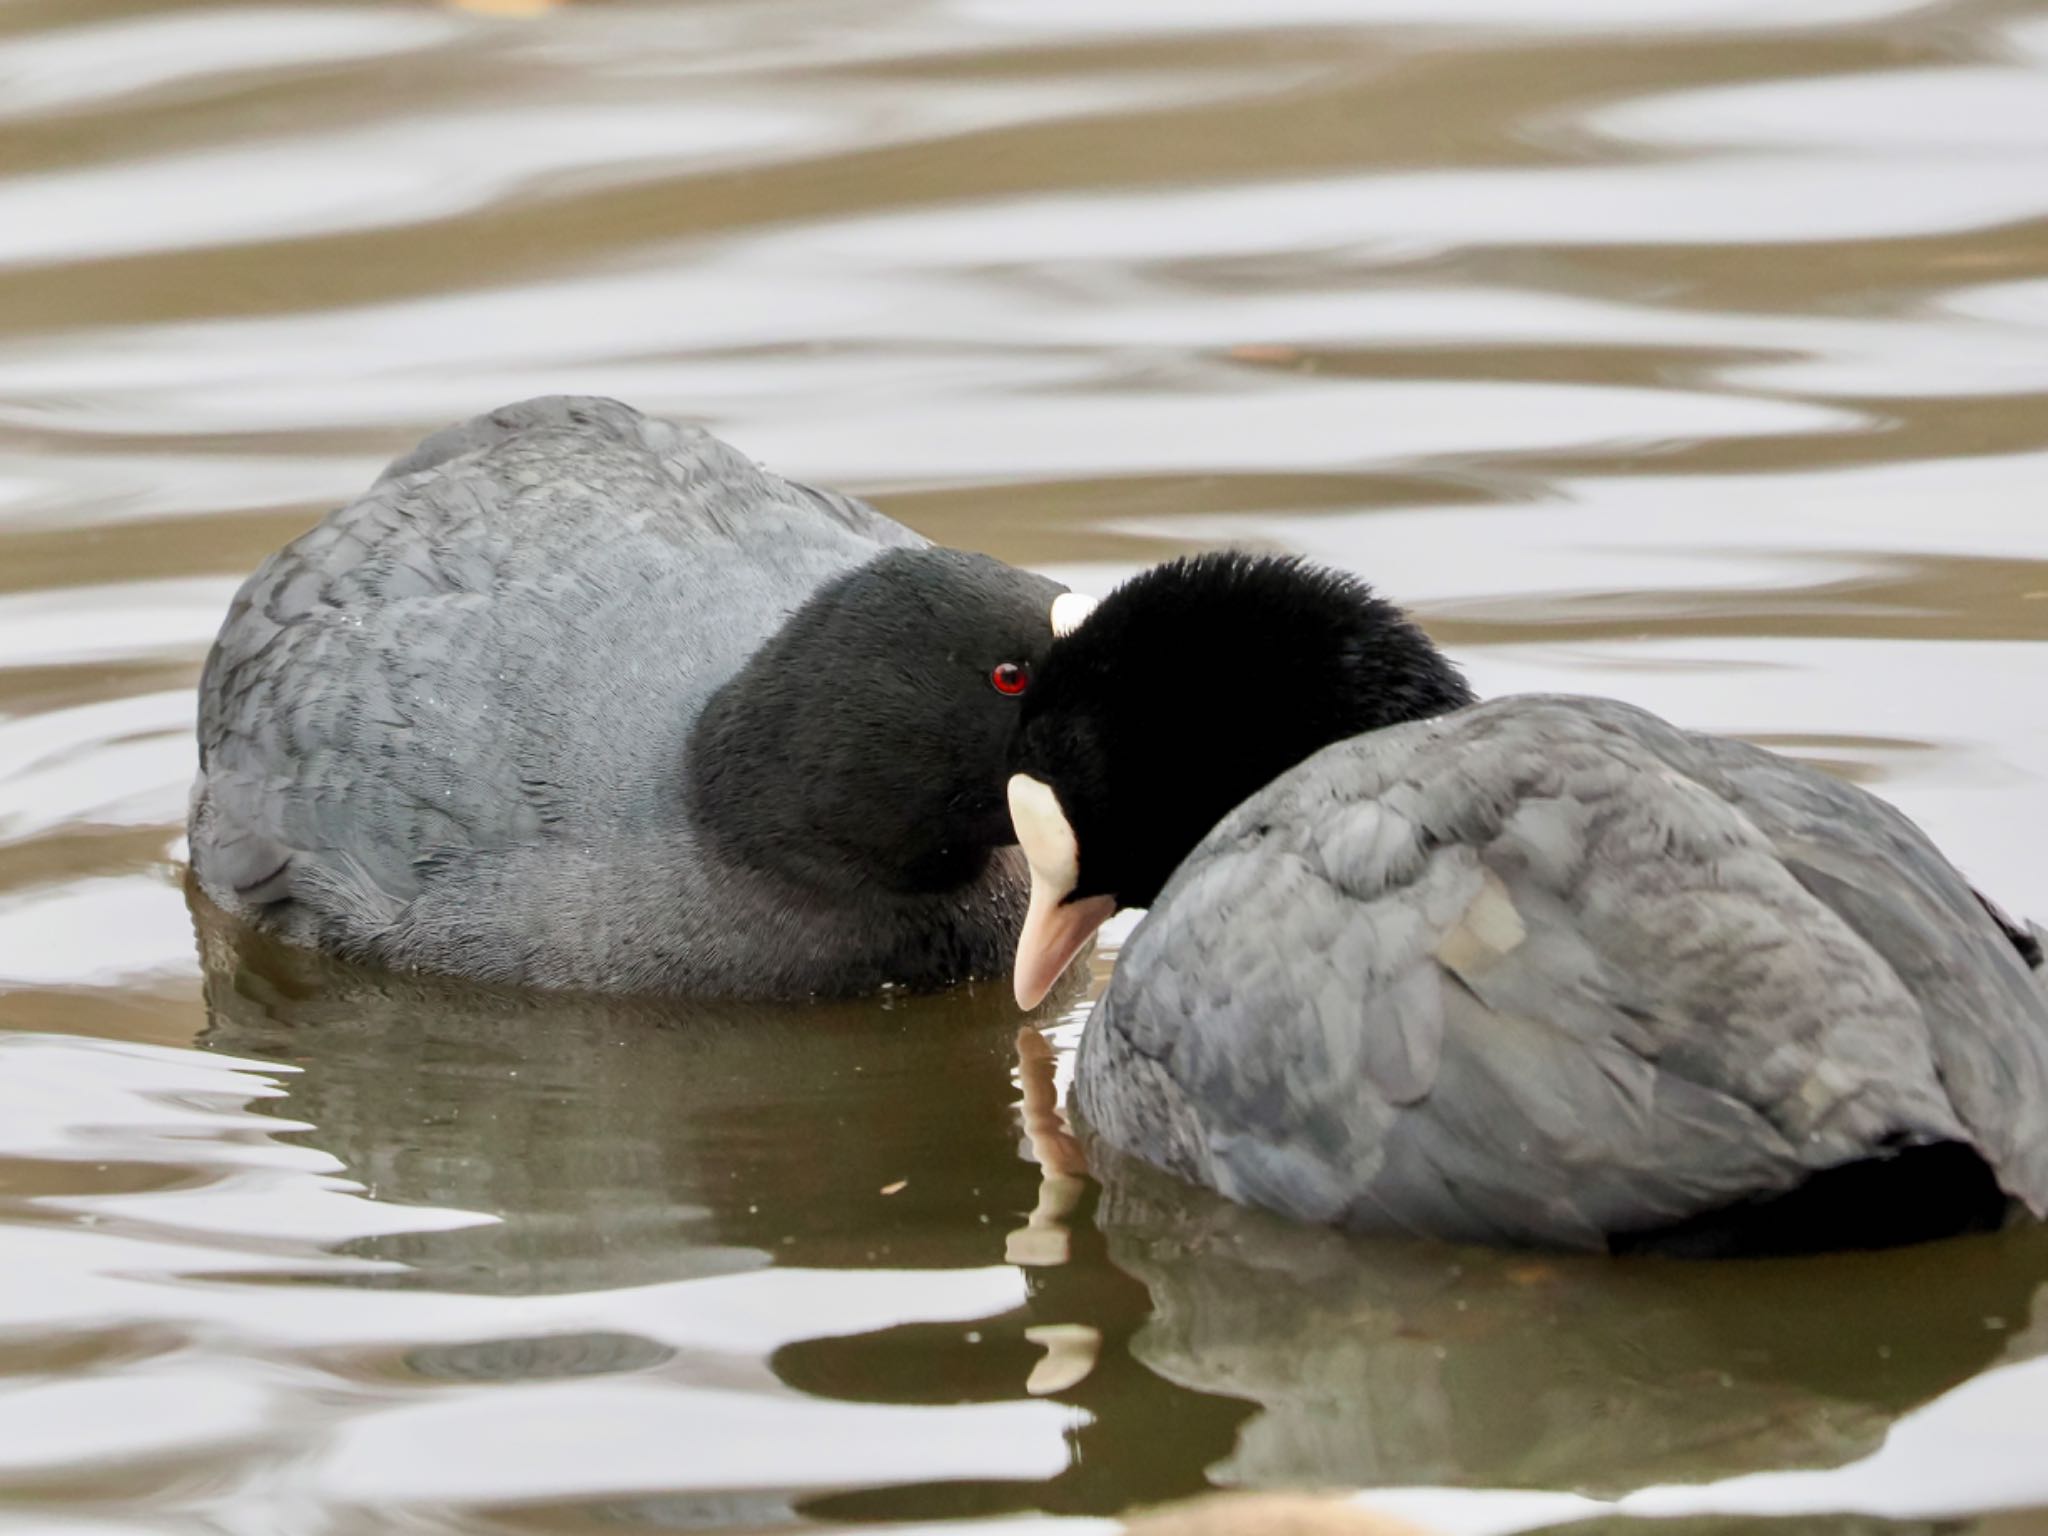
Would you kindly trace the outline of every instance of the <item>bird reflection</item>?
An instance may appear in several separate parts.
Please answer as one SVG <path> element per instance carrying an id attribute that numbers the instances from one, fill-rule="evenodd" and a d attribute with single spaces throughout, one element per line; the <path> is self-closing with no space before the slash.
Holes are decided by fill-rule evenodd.
<path id="1" fill-rule="evenodd" d="M 1085 1155 L 1058 1108 L 1055 1050 L 1037 1028 L 1027 1025 L 1016 1036 L 1021 1121 L 1032 1158 L 1040 1170 L 1039 1197 L 1023 1228 L 1010 1232 L 1005 1249 L 1008 1262 L 1022 1266 L 1065 1264 L 1072 1253 L 1068 1222 L 1087 1190 Z M 1025 1338 L 1046 1351 L 1026 1380 L 1026 1390 L 1035 1396 L 1069 1392 L 1088 1377 L 1100 1357 L 1101 1331 L 1085 1323 L 1044 1323 L 1025 1329 Z"/>
<path id="2" fill-rule="evenodd" d="M 777 1264 L 827 1268 L 948 1269 L 1001 1264 L 1004 1231 L 1037 1200 L 1037 1171 L 1017 1156 L 1012 1078 L 1015 1013 L 1006 988 L 847 1005 L 765 1007 L 523 993 L 364 970 L 278 945 L 202 911 L 210 1048 L 301 1065 L 269 1110 L 316 1127 L 306 1135 L 384 1200 L 489 1213 L 497 1224 L 375 1238 L 376 1256 L 403 1261 L 409 1270 L 376 1283 L 508 1293 L 545 1293 L 649 1283 Z"/>
<path id="3" fill-rule="evenodd" d="M 1217 1480 L 1248 1487 L 1462 1484 L 1613 1492 L 1651 1481 L 1689 1481 L 1781 1466 L 1837 1464 L 1873 1449 L 1894 1417 L 1991 1365 L 2039 1352 L 2048 1336 L 2035 1304 L 2048 1268 L 2048 1232 L 2037 1227 L 1883 1252 L 1768 1261 L 1693 1262 L 1519 1253 L 1350 1237 L 1207 1199 L 1096 1142 L 1088 1151 L 1106 1191 L 1095 1214 L 1112 1261 L 1147 1284 L 1153 1311 L 1131 1346 L 1143 1365 L 1191 1389 L 1235 1395 L 1259 1404 Z"/>
<path id="4" fill-rule="evenodd" d="M 376 1236 L 353 1246 L 405 1267 L 350 1283 L 506 1294 L 576 1293 L 776 1266 L 903 1271 L 914 1302 L 917 1272 L 1001 1266 L 1014 1238 L 1047 1262 L 1024 1267 L 1026 1303 L 1001 1315 L 807 1339 L 776 1350 L 763 1364 L 783 1385 L 826 1399 L 938 1405 L 1052 1397 L 1092 1411 L 1072 1470 L 1049 1484 L 997 1482 L 866 1489 L 807 1502 L 909 1518 L 1048 1507 L 1103 1512 L 1203 1491 L 1203 1467 L 1227 1453 L 1246 1406 L 1180 1388 L 1136 1364 L 1122 1345 L 1146 1318 L 1145 1290 L 1108 1263 L 1087 1218 L 1093 1190 L 1057 1111 L 1053 1054 L 1033 1029 L 1021 1037 L 1009 988 L 783 1008 L 524 994 L 358 969 L 253 935 L 198 904 L 209 1019 L 203 1047 L 299 1066 L 261 1107 L 340 1160 L 378 1201 L 461 1209 L 498 1218 L 493 1224 Z M 439 1380 L 522 1381 L 627 1369 L 679 1377 L 731 1363 L 678 1358 L 616 1333 L 568 1339 L 506 1339 L 412 1350 L 401 1368 Z"/>
<path id="5" fill-rule="evenodd" d="M 1007 1261 L 1023 1266 L 1043 1266 L 1067 1262 L 1070 1255 L 1069 1220 L 1086 1190 L 1087 1158 L 1059 1110 L 1054 1049 L 1037 1028 L 1027 1025 L 1018 1030 L 1015 1041 L 1021 1120 L 1030 1152 L 1040 1171 L 1038 1198 L 1023 1228 L 1011 1232 L 1006 1243 Z"/>
<path id="6" fill-rule="evenodd" d="M 912 1520 L 1025 1510 L 1104 1514 L 1220 1488 L 1439 1483 L 1613 1491 L 1633 1484 L 1847 1460 L 1873 1446 L 1894 1417 L 1992 1363 L 2037 1349 L 2036 1289 L 2048 1270 L 2048 1234 L 2037 1228 L 1879 1254 L 1721 1265 L 1563 1258 L 1356 1239 L 1237 1208 L 1078 1138 L 1058 1113 L 1054 1049 L 1034 1028 L 1019 1032 L 1007 989 L 778 1009 L 526 995 L 360 971 L 251 937 L 201 913 L 212 1048 L 301 1066 L 264 1107 L 343 1162 L 378 1200 L 484 1212 L 495 1224 L 377 1236 L 356 1246 L 404 1267 L 349 1283 L 505 1293 L 589 1292 L 778 1265 L 913 1272 L 993 1267 L 1017 1266 L 1025 1300 L 1000 1316 L 925 1322 L 785 1344 L 757 1366 L 783 1388 L 845 1401 L 947 1405 L 1051 1397 L 1081 1410 L 1067 1470 L 1046 1482 L 935 1482 L 791 1496 L 810 1518 Z M 618 1370 L 687 1378 L 701 1366 L 619 1333 L 580 1339 L 511 1339 L 415 1351 L 403 1368 L 438 1380 L 529 1380 Z"/>

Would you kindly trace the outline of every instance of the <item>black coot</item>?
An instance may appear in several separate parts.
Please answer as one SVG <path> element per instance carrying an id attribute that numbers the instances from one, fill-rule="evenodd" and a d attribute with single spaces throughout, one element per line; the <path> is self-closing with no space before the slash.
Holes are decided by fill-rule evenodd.
<path id="1" fill-rule="evenodd" d="M 1318 1222 L 1486 1241 L 1719 1253 L 1883 1244 L 1998 1223 L 2010 1198 L 2048 1212 L 2048 1007 L 2039 936 L 1997 913 L 1902 814 L 1853 786 L 1739 741 L 1688 733 L 1612 700 L 1527 696 L 1481 703 L 1417 627 L 1355 580 L 1295 562 L 1224 554 L 1170 564 L 1135 577 L 1051 650 L 1024 708 L 1009 798 L 1035 886 L 1015 972 L 1019 1001 L 1031 1006 L 1116 906 L 1149 906 L 1083 1036 L 1076 1097 L 1089 1126 L 1118 1147 L 1234 1198 Z"/>

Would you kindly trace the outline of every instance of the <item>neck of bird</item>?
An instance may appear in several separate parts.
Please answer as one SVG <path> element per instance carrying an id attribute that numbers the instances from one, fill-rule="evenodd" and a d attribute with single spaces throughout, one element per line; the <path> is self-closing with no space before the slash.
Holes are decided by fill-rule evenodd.
<path id="1" fill-rule="evenodd" d="M 805 700 L 728 685 L 706 708 L 689 742 L 685 777 L 689 814 L 699 834 L 727 862 L 833 901 L 916 896 L 954 890 L 982 876 L 993 850 L 949 835 L 944 819 L 924 813 L 890 771 L 887 743 L 873 740 L 873 733 L 820 729 L 816 718 L 804 719 Z"/>
<path id="2" fill-rule="evenodd" d="M 1162 878 L 1211 828 L 1241 802 L 1320 750 L 1357 736 L 1440 715 L 1473 703 L 1476 696 L 1459 671 L 1418 628 L 1401 616 L 1394 625 L 1376 625 L 1368 639 L 1332 649 L 1325 666 L 1278 666 L 1249 696 L 1253 702 L 1231 731 L 1242 750 L 1221 752 L 1204 790 L 1191 787 L 1180 800 L 1179 814 L 1153 858 L 1170 851 L 1159 872 Z"/>
<path id="3" fill-rule="evenodd" d="M 1389 606 L 1393 622 L 1382 621 L 1361 637 L 1334 645 L 1326 657 L 1295 667 L 1277 663 L 1252 691 L 1254 724 L 1239 733 L 1252 749 L 1245 767 L 1257 782 L 1233 787 L 1249 793 L 1315 752 L 1353 737 L 1440 715 L 1473 703 L 1476 696 L 1459 671 L 1421 630 Z"/>

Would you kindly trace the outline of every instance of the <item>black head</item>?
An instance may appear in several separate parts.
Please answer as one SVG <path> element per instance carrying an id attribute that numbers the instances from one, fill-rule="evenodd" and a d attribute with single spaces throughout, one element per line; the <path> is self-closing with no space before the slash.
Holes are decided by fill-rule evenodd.
<path id="1" fill-rule="evenodd" d="M 978 876 L 991 850 L 1015 841 L 1002 794 L 1018 714 L 1050 649 L 1059 584 L 982 555 L 928 548 L 890 551 L 823 588 L 801 607 L 711 702 L 693 735 L 690 752 L 692 812 L 698 824 L 737 857 L 822 889 L 946 890 Z"/>
<path id="2" fill-rule="evenodd" d="M 1354 577 L 1294 559 L 1221 552 L 1172 562 L 1145 571 L 1111 593 L 1075 632 L 1054 644 L 1025 702 L 1013 760 L 1012 811 L 1034 868 L 1033 902 L 1017 964 L 1018 995 L 1050 985 L 1097 924 L 1117 907 L 1149 905 L 1177 865 L 1229 810 L 1289 768 L 1333 741 L 1469 704 L 1473 695 L 1457 670 L 1404 614 Z"/>

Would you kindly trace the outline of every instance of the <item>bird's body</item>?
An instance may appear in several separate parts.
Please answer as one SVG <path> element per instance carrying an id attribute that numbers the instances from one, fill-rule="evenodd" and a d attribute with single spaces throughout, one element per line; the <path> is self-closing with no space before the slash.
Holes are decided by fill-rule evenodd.
<path id="1" fill-rule="evenodd" d="M 1746 744 L 1681 732 L 1640 711 L 1599 699 L 1512 697 L 1351 739 L 1312 758 L 1234 811 L 1184 862 L 1128 945 L 1082 1046 L 1077 1085 L 1082 1112 L 1098 1134 L 1228 1195 L 1310 1220 L 1455 1238 L 1582 1247 L 1676 1227 L 1733 1204 L 1786 1193 L 1820 1172 L 1933 1144 L 1964 1144 L 2036 1211 L 2048 1208 L 2048 993 L 1994 917 L 1908 820 L 1858 789 Z"/>
<path id="2" fill-rule="evenodd" d="M 875 610 L 883 626 L 929 621 L 920 597 L 891 615 L 886 587 L 932 576 L 965 584 L 959 623 L 986 620 L 1001 639 L 1045 629 L 1045 604 L 1058 586 L 978 557 L 938 550 L 859 501 L 779 480 L 701 430 L 648 418 L 614 401 L 567 399 L 529 401 L 437 435 L 391 466 L 369 492 L 275 555 L 240 590 L 205 670 L 191 825 L 197 881 L 214 902 L 296 942 L 387 965 L 555 987 L 792 996 L 1003 973 L 1021 895 L 1012 859 L 977 844 L 940 880 L 904 880 L 842 858 L 809 795 L 826 796 L 841 738 L 813 752 L 799 705 L 840 652 L 805 650 L 790 636 Z M 777 826 L 758 822 L 747 788 L 787 797 Z M 879 669 L 845 656 L 844 692 L 857 700 Z M 747 749 L 715 762 L 708 721 Z M 777 647 L 798 649 L 793 677 L 774 676 Z M 750 666 L 766 680 L 723 694 Z M 733 816 L 706 815 L 707 798 L 731 804 Z M 817 830 L 823 851 L 792 844 Z"/>
<path id="3" fill-rule="evenodd" d="M 1686 732 L 1613 700 L 1523 695 L 1479 703 L 1417 629 L 1357 583 L 1289 563 L 1224 556 L 1160 567 L 1120 589 L 1050 655 L 1021 732 L 1011 802 L 1035 880 L 1017 971 L 1021 1001 L 1038 989 L 1034 942 L 1057 954 L 1113 905 L 1149 905 L 1082 1037 L 1075 1097 L 1089 1130 L 1122 1150 L 1242 1201 L 1325 1224 L 1491 1242 L 1717 1253 L 1884 1244 L 1999 1223 L 2010 1199 L 2048 1215 L 2048 997 L 2038 941 L 1983 900 L 1905 816 L 1858 788 L 1743 742 Z"/>

